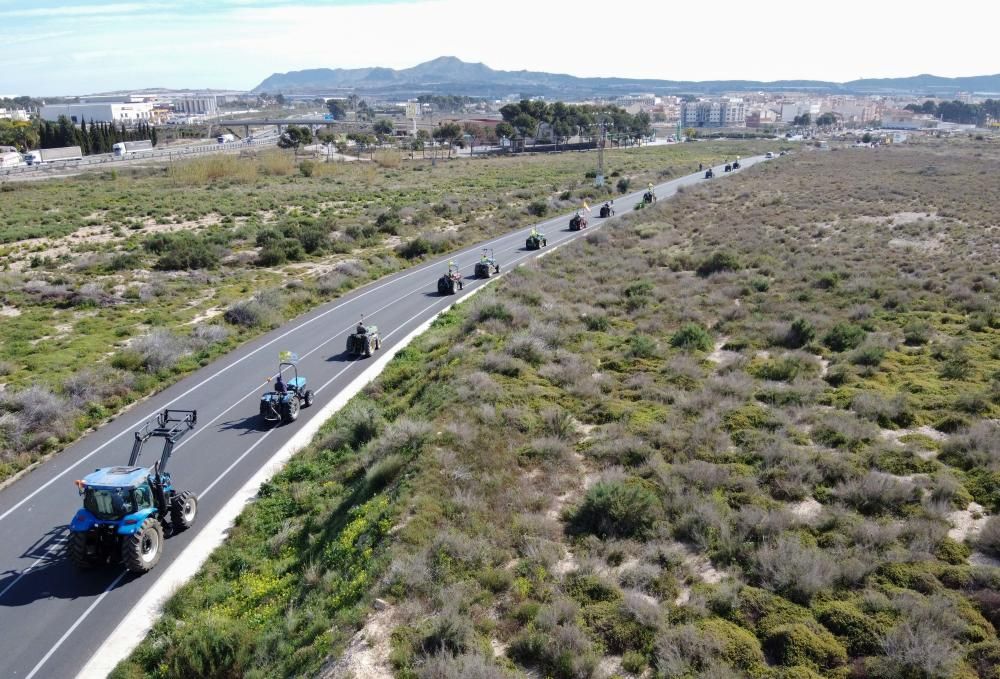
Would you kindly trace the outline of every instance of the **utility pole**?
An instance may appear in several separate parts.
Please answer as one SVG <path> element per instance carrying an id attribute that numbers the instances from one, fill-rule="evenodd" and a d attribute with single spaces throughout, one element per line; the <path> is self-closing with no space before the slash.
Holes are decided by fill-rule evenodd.
<path id="1" fill-rule="evenodd" d="M 602 187 L 604 184 L 604 145 L 606 137 L 606 122 L 602 120 L 599 124 L 601 133 L 598 145 L 598 168 L 595 180 L 595 187 Z"/>

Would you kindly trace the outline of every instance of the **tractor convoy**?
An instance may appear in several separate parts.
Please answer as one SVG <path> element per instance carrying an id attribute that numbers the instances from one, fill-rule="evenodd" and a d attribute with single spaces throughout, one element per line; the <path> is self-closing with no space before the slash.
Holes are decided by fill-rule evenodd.
<path id="1" fill-rule="evenodd" d="M 100 468 L 75 482 L 83 504 L 71 521 L 67 552 L 71 561 L 84 570 L 117 562 L 133 573 L 144 573 L 155 567 L 161 557 L 165 538 L 179 533 L 193 525 L 198 509 L 197 497 L 191 492 L 177 490 L 166 468 L 175 445 L 197 423 L 197 411 L 166 409 L 135 432 L 132 452 L 126 465 Z M 298 374 L 298 355 L 284 350 L 279 355 L 278 369 L 271 389 L 262 394 L 259 405 L 259 420 L 262 427 L 296 422 L 301 408 L 312 406 L 314 393 L 306 388 L 307 380 Z M 381 348 L 381 337 L 376 325 L 366 325 L 363 317 L 347 338 L 345 355 L 352 357 L 370 357 Z M 463 289 L 464 281 L 458 266 L 450 260 L 447 271 L 436 283 L 440 295 L 453 295 Z M 473 270 L 476 279 L 487 279 L 501 271 L 492 249 L 484 248 Z M 138 466 L 143 447 L 152 437 L 164 440 L 160 457 L 150 468 Z M 548 245 L 546 236 L 533 227 L 525 243 L 526 250 L 537 250 Z M 570 221 L 570 230 L 579 231 L 587 226 L 587 219 L 578 211 Z M 599 214 L 605 218 L 615 214 L 610 203 L 605 203 Z"/>

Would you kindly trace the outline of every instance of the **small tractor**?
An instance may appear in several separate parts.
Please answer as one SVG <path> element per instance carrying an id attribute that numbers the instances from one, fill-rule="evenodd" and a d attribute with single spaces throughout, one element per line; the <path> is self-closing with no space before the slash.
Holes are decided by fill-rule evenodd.
<path id="1" fill-rule="evenodd" d="M 612 208 L 613 202 L 612 200 L 610 203 L 605 203 L 600 209 L 599 214 L 600 218 L 607 218 L 612 216 L 616 213 L 613 207 Z"/>
<path id="2" fill-rule="evenodd" d="M 649 205 L 647 204 L 652 204 L 656 202 L 657 198 L 654 192 L 651 189 L 644 193 L 643 198 L 643 203 Z"/>
<path id="3" fill-rule="evenodd" d="M 711 179 L 714 177 L 714 173 L 712 168 L 708 168 L 705 173 L 704 178 L 707 179 Z"/>
<path id="4" fill-rule="evenodd" d="M 298 377 L 296 360 L 290 352 L 282 352 L 275 383 L 275 389 L 262 394 L 259 409 L 260 418 L 264 423 L 271 424 L 278 422 L 287 424 L 296 420 L 299 414 L 300 408 L 311 406 L 314 400 L 313 391 L 305 389 L 307 381 L 305 377 Z M 282 372 L 289 368 L 295 375 L 285 383 L 282 379 Z"/>
<path id="5" fill-rule="evenodd" d="M 569 231 L 579 231 L 587 227 L 588 223 L 586 218 L 578 212 L 571 218 L 569 225 Z"/>
<path id="6" fill-rule="evenodd" d="M 462 289 L 464 285 L 461 274 L 456 266 L 453 262 L 449 262 L 448 268 L 448 272 L 440 278 L 437 283 L 438 292 L 442 295 L 455 294 Z"/>
<path id="7" fill-rule="evenodd" d="M 193 428 L 197 420 L 197 411 L 165 409 L 154 421 L 148 422 L 137 431 L 128 465 L 100 468 L 75 483 L 84 502 L 71 521 L 68 548 L 69 559 L 84 570 L 119 560 L 130 572 L 143 573 L 152 569 L 161 558 L 165 529 L 172 535 L 191 527 L 197 514 L 197 498 L 189 491 L 178 492 L 173 486 L 170 474 L 165 471 L 174 446 L 181 437 Z M 151 468 L 137 466 L 144 443 L 153 437 L 165 439 L 161 455 Z"/>
<path id="8" fill-rule="evenodd" d="M 547 245 L 547 239 L 544 234 L 540 233 L 536 229 L 532 229 L 532 232 L 526 240 L 525 246 L 528 251 L 537 250 Z"/>
<path id="9" fill-rule="evenodd" d="M 354 333 L 347 336 L 346 351 L 349 355 L 369 357 L 382 346 L 379 332 L 377 326 L 371 325 L 365 325 L 363 319 L 356 327 Z"/>
<path id="10" fill-rule="evenodd" d="M 493 251 L 491 248 L 487 256 L 487 250 L 484 248 L 479 261 L 475 264 L 474 272 L 475 278 L 488 278 L 494 273 L 500 274 L 500 267 L 493 255 Z"/>

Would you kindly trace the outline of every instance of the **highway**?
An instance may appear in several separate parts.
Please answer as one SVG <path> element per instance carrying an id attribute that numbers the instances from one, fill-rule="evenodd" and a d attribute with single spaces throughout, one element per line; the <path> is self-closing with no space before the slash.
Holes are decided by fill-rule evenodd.
<path id="1" fill-rule="evenodd" d="M 381 329 L 384 352 L 452 303 L 459 301 L 486 282 L 470 278 L 482 247 L 491 247 L 503 272 L 588 233 L 604 221 L 597 217 L 598 205 L 594 205 L 589 228 L 579 232 L 568 232 L 569 215 L 560 215 L 535 225 L 548 237 L 548 247 L 529 253 L 524 248 L 529 226 L 378 280 L 317 308 L 248 343 L 137 406 L 0 491 L 0 674 L 2 678 L 74 677 L 152 584 L 178 559 L 185 559 L 185 549 L 227 501 L 311 418 L 362 373 L 373 359 L 350 359 L 343 355 L 346 337 L 362 314 Z M 154 571 L 135 577 L 117 566 L 79 573 L 63 556 L 68 524 L 81 502 L 73 482 L 98 467 L 125 464 L 131 449 L 133 430 L 167 406 L 198 410 L 198 426 L 177 445 L 169 466 L 177 489 L 194 491 L 199 497 L 199 516 L 193 528 L 165 540 L 163 556 Z M 317 403 L 301 411 L 297 422 L 269 429 L 259 429 L 256 416 L 266 377 L 274 374 L 282 349 L 299 354 L 299 374 L 308 378 Z M 438 296 L 435 285 L 453 259 L 467 278 L 463 292 L 455 296 Z M 678 188 L 706 182 L 701 174 L 682 177 L 655 187 L 658 199 L 670 198 Z M 644 189 L 615 199 L 619 218 L 641 199 Z M 144 453 L 143 464 L 151 464 L 159 454 L 159 442 L 152 440 Z M 746 158 L 742 172 L 763 158 Z M 716 178 L 724 177 L 721 166 L 715 168 Z"/>
<path id="2" fill-rule="evenodd" d="M 34 179 L 64 176 L 68 173 L 77 173 L 82 170 L 101 169 L 111 169 L 130 165 L 142 161 L 168 161 L 225 152 L 236 153 L 251 148 L 276 146 L 279 138 L 278 133 L 269 131 L 256 135 L 251 141 L 241 140 L 222 143 L 212 142 L 178 145 L 156 148 L 131 154 L 125 157 L 116 157 L 112 154 L 99 154 L 86 156 L 78 160 L 55 161 L 36 165 L 23 165 L 0 169 L 0 179 Z"/>

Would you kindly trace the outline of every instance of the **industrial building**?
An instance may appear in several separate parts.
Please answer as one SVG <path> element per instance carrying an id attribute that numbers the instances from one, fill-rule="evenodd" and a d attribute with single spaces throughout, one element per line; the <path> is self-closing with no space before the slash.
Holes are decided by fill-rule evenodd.
<path id="1" fill-rule="evenodd" d="M 218 104 L 217 97 L 213 95 L 211 96 L 196 96 L 179 98 L 172 101 L 172 108 L 175 113 L 180 113 L 192 115 L 215 115 L 218 111 Z"/>
<path id="2" fill-rule="evenodd" d="M 153 122 L 153 104 L 149 102 L 131 103 L 116 102 L 112 103 L 91 103 L 46 105 L 41 108 L 40 116 L 43 120 L 56 121 L 61 116 L 65 116 L 78 125 L 83 121 L 122 124 L 127 126 L 137 124 L 141 122 Z"/>

